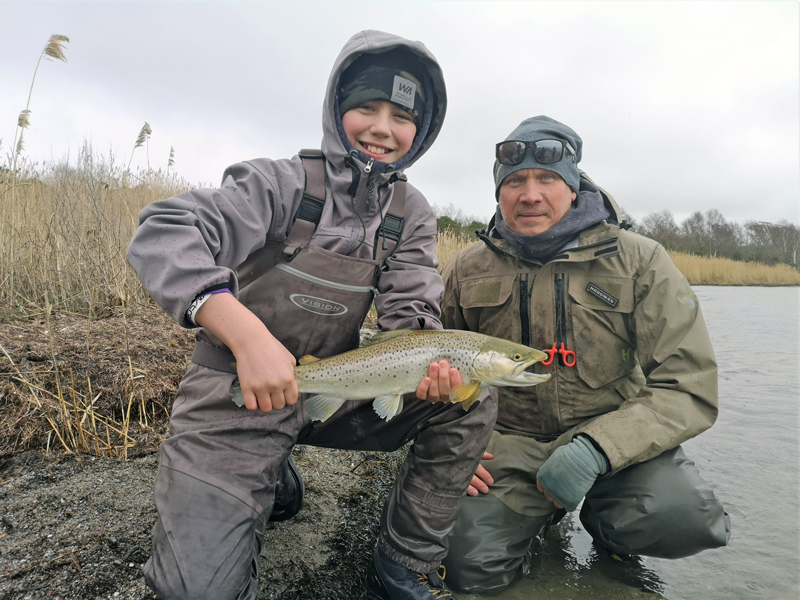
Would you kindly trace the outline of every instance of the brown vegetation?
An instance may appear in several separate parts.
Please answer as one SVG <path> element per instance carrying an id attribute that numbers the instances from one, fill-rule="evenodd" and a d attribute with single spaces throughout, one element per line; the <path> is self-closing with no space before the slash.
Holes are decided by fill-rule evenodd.
<path id="1" fill-rule="evenodd" d="M 124 457 L 154 448 L 166 432 L 169 408 L 191 351 L 193 333 L 181 329 L 157 308 L 125 261 L 126 248 L 136 227 L 138 213 L 149 202 L 185 191 L 191 186 L 175 177 L 152 171 L 133 173 L 84 146 L 73 166 L 66 161 L 35 171 L 24 164 L 13 180 L 0 168 L 0 317 L 0 456 L 33 448 L 116 457 Z M 786 265 L 771 266 L 674 254 L 675 262 L 693 284 L 743 285 L 799 285 L 800 273 Z M 441 268 L 476 238 L 450 230 L 441 232 L 437 251 Z"/>

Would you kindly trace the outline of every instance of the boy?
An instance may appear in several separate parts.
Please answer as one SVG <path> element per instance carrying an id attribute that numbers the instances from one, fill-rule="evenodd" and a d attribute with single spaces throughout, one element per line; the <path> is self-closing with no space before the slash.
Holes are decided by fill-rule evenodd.
<path id="1" fill-rule="evenodd" d="M 366 402 L 349 402 L 324 423 L 311 422 L 298 395 L 292 369 L 300 355 L 330 356 L 358 346 L 359 330 L 374 297 L 380 329 L 441 329 L 439 305 L 443 290 L 434 253 L 436 230 L 433 213 L 422 195 L 405 182 L 403 171 L 428 149 L 440 131 L 446 107 L 444 82 L 437 62 L 422 44 L 372 30 L 352 37 L 339 56 L 330 77 L 324 107 L 322 157 L 310 151 L 285 160 L 256 159 L 228 168 L 220 190 L 198 190 L 148 206 L 140 215 L 140 226 L 129 248 L 128 260 L 156 301 L 185 327 L 200 326 L 194 355 L 173 406 L 170 439 L 163 444 L 155 497 L 160 517 L 154 528 L 153 555 L 144 567 L 146 583 L 163 598 L 256 598 L 264 524 L 276 503 L 274 519 L 292 517 L 302 503 L 302 482 L 288 457 L 295 443 L 363 450 L 394 450 L 413 438 L 416 442 L 386 503 L 368 585 L 371 599 L 424 598 L 449 593 L 437 573 L 460 502 L 489 438 L 497 406 L 489 399 L 466 413 L 457 405 L 419 401 L 445 399 L 457 371 L 435 363 L 414 396 L 407 397 L 403 412 L 384 423 Z M 233 405 L 229 390 L 238 376 L 247 409 Z"/>

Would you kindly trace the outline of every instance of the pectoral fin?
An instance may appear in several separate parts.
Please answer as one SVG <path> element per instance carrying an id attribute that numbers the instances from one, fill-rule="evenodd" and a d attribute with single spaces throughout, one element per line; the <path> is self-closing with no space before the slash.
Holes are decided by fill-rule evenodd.
<path id="1" fill-rule="evenodd" d="M 232 397 L 232 400 L 237 406 L 241 407 L 245 405 L 245 402 L 241 388 L 239 384 L 238 379 L 236 379 L 230 390 L 230 393 Z"/>
<path id="2" fill-rule="evenodd" d="M 299 365 L 303 365 L 319 361 L 320 359 L 311 355 L 304 355 L 298 359 L 298 363 Z"/>
<path id="3" fill-rule="evenodd" d="M 394 395 L 384 395 L 376 397 L 373 403 L 373 407 L 376 413 L 382 418 L 388 422 L 392 418 L 401 412 L 403 407 L 403 398 L 402 394 L 396 394 Z"/>
<path id="4" fill-rule="evenodd" d="M 452 403 L 461 402 L 465 410 L 468 410 L 480 394 L 481 384 L 479 380 L 474 381 L 474 382 L 464 385 L 454 387 L 450 392 L 450 400 Z"/>
<path id="5" fill-rule="evenodd" d="M 318 395 L 313 395 L 305 401 L 305 406 L 310 418 L 315 421 L 325 421 L 337 411 L 347 400 L 341 398 Z"/>

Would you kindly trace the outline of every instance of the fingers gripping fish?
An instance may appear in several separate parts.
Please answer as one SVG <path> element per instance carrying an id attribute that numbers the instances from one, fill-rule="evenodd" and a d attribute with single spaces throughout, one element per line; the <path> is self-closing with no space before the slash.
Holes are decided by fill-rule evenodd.
<path id="1" fill-rule="evenodd" d="M 453 330 L 421 331 L 397 330 L 377 334 L 365 342 L 362 347 L 323 359 L 307 356 L 301 357 L 294 371 L 299 392 L 314 394 L 304 401 L 311 420 L 325 421 L 348 400 L 374 400 L 373 407 L 377 414 L 387 421 L 402 411 L 404 394 L 414 392 L 434 361 L 446 360 L 461 373 L 463 384 L 450 391 L 450 402 L 461 402 L 467 410 L 478 397 L 482 388 L 490 386 L 531 386 L 550 380 L 550 374 L 536 374 L 525 370 L 533 364 L 548 357 L 546 353 L 513 342 L 473 332 Z M 231 391 L 235 403 L 241 407 L 245 402 L 237 382 Z"/>

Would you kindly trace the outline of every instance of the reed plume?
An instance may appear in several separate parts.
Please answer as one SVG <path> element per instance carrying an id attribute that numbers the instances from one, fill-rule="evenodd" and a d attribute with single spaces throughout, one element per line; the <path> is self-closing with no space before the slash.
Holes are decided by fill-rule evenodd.
<path id="1" fill-rule="evenodd" d="M 152 133 L 152 130 L 148 122 L 145 122 L 137 137 L 129 162 L 128 169 L 130 169 L 130 167 L 135 149 L 144 145 L 149 141 L 149 137 Z M 147 161 L 149 170 L 149 144 L 148 147 L 148 154 Z"/>
<path id="2" fill-rule="evenodd" d="M 174 158 L 174 149 L 171 145 L 167 168 L 167 173 L 169 173 L 169 169 L 173 167 L 175 163 Z"/>
<path id="3" fill-rule="evenodd" d="M 53 59 L 67 62 L 65 51 L 64 44 L 69 42 L 69 37 L 58 34 L 52 34 L 47 43 L 39 56 L 33 76 L 26 107 L 20 114 L 18 118 L 18 122 L 12 147 L 13 156 L 12 167 L 12 171 L 16 173 L 17 158 L 24 148 L 23 137 L 24 129 L 28 128 L 30 124 L 30 104 L 32 92 L 39 66 L 41 63 L 42 59 L 51 60 Z"/>

